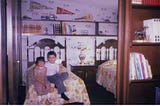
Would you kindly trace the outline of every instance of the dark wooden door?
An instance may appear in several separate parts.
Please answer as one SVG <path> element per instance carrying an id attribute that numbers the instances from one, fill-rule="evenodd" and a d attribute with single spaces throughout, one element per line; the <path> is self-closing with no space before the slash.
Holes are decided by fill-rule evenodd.
<path id="1" fill-rule="evenodd" d="M 6 29 L 7 31 L 6 26 L 6 5 L 5 1 L 7 0 L 1 0 L 0 3 L 0 43 L 1 41 L 0 46 L 0 104 L 7 104 L 8 99 L 7 98 L 8 93 L 7 90 L 8 90 L 7 81 L 8 77 L 7 76 L 7 43 L 6 45 L 7 39 L 6 41 L 7 36 Z"/>

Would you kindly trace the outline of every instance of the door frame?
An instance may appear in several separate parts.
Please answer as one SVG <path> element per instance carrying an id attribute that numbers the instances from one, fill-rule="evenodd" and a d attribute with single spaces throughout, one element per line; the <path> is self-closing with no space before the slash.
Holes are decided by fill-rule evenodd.
<path id="1" fill-rule="evenodd" d="M 19 103 L 18 98 L 18 94 L 21 93 L 17 91 L 19 91 L 20 79 L 21 78 L 20 71 L 20 54 L 19 54 L 21 49 L 20 42 L 20 11 L 20 4 L 21 0 L 7 0 L 7 45 L 8 63 L 8 89 L 9 95 L 8 100 L 9 104 L 17 104 Z"/>
<path id="2" fill-rule="evenodd" d="M 8 71 L 9 93 L 9 103 L 12 104 L 17 104 L 18 100 L 18 88 L 20 84 L 21 86 L 21 78 L 22 78 L 20 69 L 20 58 L 20 52 L 21 48 L 20 44 L 20 21 L 20 17 L 17 18 L 17 16 L 20 16 L 20 2 L 21 0 L 12 0 L 7 0 L 7 45 L 8 63 Z M 126 80 L 128 73 L 129 72 L 123 71 L 127 69 L 124 66 L 124 62 L 128 62 L 124 59 L 124 52 L 128 49 L 124 46 L 127 45 L 124 43 L 125 39 L 123 39 L 125 35 L 125 19 L 126 19 L 125 15 L 126 3 L 128 0 L 119 0 L 118 3 L 119 1 L 118 24 L 118 56 L 117 75 L 117 94 L 116 103 L 119 104 L 123 104 L 126 102 L 127 92 L 127 84 Z M 2 66 L 0 62 L 0 64 L 0 69 Z M 1 85 L 1 81 L 0 83 Z M 0 90 L 1 92 L 1 88 Z"/>
<path id="3" fill-rule="evenodd" d="M 8 74 L 7 69 L 7 34 L 6 19 L 6 0 L 1 0 L 0 3 L 0 42 L 1 40 L 0 47 L 0 104 L 7 104 L 8 100 L 8 81 L 7 72 Z"/>
<path id="4" fill-rule="evenodd" d="M 118 25 L 118 57 L 117 74 L 117 99 L 116 97 L 117 104 L 125 104 L 127 103 L 128 87 L 128 67 L 124 67 L 126 66 L 124 64 L 128 62 L 128 58 L 126 57 L 130 57 L 123 54 L 127 52 L 125 51 L 128 51 L 128 48 L 127 48 L 129 44 L 127 44 L 126 39 L 123 38 L 128 38 L 124 36 L 128 36 L 127 33 L 129 30 L 129 28 L 126 29 L 127 24 L 128 20 L 127 21 L 128 17 L 128 13 L 127 15 L 128 10 L 128 6 L 129 2 L 132 2 L 129 0 L 119 0 L 119 8 Z"/>

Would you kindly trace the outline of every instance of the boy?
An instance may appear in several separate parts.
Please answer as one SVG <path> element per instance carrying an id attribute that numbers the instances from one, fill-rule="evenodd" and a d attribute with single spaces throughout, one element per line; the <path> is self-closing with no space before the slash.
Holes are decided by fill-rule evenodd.
<path id="1" fill-rule="evenodd" d="M 63 74 L 60 70 L 59 65 L 55 63 L 56 57 L 56 53 L 53 51 L 49 51 L 51 52 L 48 52 L 47 56 L 48 60 L 49 61 L 45 63 L 45 65 L 47 68 L 47 76 L 48 80 L 52 83 L 54 83 L 58 90 L 58 93 L 62 95 L 60 96 L 65 100 L 69 100 L 69 99 L 64 93 L 66 89 L 63 83 L 64 80 L 68 77 L 68 73 L 67 72 L 63 72 Z"/>

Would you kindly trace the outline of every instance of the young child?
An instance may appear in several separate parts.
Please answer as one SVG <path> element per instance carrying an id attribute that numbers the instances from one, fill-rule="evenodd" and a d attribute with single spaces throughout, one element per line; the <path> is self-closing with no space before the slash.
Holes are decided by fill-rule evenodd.
<path id="1" fill-rule="evenodd" d="M 50 89 L 50 87 L 51 85 L 46 76 L 47 70 L 47 68 L 45 66 L 45 62 L 44 57 L 37 57 L 36 60 L 35 64 L 36 64 L 35 68 L 34 69 L 34 77 L 35 81 L 34 79 L 35 90 L 37 91 L 38 95 L 41 95 L 39 96 L 43 95 L 48 94 L 48 93 Z"/>
<path id="2" fill-rule="evenodd" d="M 47 58 L 48 58 L 48 62 L 45 63 L 45 65 L 47 68 L 47 76 L 48 80 L 52 83 L 54 83 L 58 90 L 58 93 L 62 95 L 60 96 L 65 100 L 69 100 L 69 99 L 64 93 L 66 90 L 65 85 L 64 87 L 63 81 L 68 77 L 68 73 L 67 72 L 63 72 L 63 74 L 60 70 L 60 65 L 55 63 L 56 59 L 56 53 L 54 51 L 50 51 L 49 53 L 48 51 Z"/>

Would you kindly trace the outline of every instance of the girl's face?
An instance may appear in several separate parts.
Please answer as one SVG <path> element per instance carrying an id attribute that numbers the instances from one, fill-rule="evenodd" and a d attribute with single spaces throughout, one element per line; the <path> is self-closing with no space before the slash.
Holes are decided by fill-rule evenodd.
<path id="1" fill-rule="evenodd" d="M 45 63 L 44 61 L 39 61 L 38 64 L 39 67 L 43 67 Z"/>
<path id="2" fill-rule="evenodd" d="M 56 57 L 53 55 L 49 55 L 48 60 L 50 63 L 55 63 Z"/>

